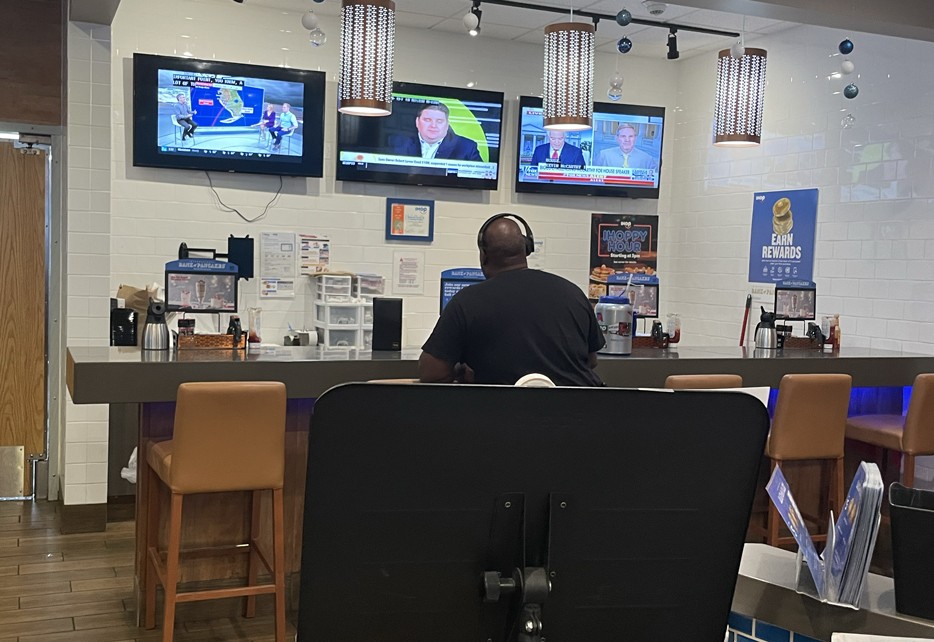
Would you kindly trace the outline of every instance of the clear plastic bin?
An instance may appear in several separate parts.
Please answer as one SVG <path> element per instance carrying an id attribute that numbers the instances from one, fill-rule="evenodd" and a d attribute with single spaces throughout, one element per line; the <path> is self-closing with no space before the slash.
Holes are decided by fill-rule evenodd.
<path id="1" fill-rule="evenodd" d="M 354 327 L 359 326 L 361 322 L 362 312 L 361 306 L 356 304 L 348 304 L 344 305 L 333 303 L 315 302 L 315 322 L 325 326 L 350 326 Z"/>

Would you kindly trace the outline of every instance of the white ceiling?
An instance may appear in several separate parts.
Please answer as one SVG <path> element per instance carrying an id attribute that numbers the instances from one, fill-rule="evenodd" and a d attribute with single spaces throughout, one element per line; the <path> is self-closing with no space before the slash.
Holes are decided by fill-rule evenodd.
<path id="1" fill-rule="evenodd" d="M 771 34 L 797 25 L 789 22 L 687 7 L 670 4 L 661 16 L 651 16 L 639 0 L 538 0 L 537 5 L 579 10 L 614 15 L 623 8 L 629 9 L 633 17 L 736 32 L 744 31 L 749 40 L 760 34 Z M 482 8 L 481 37 L 541 44 L 543 40 L 542 30 L 546 25 L 567 20 L 567 16 L 552 12 L 531 10 L 483 3 Z M 397 26 L 448 32 L 467 37 L 462 20 L 472 5 L 471 0 L 395 0 Z M 667 29 L 633 24 L 623 28 L 611 20 L 601 20 L 597 26 L 596 45 L 598 52 L 614 53 L 618 39 L 625 35 L 633 41 L 632 51 L 626 55 L 659 58 L 667 57 Z M 728 47 L 735 41 L 729 37 L 678 31 L 678 47 L 683 58 Z M 340 11 L 340 0 L 325 0 L 319 3 L 312 0 L 244 0 L 251 4 L 267 6 L 283 10 L 301 12 L 311 9 L 321 15 L 338 16 Z M 586 17 L 574 19 L 588 21 Z"/>

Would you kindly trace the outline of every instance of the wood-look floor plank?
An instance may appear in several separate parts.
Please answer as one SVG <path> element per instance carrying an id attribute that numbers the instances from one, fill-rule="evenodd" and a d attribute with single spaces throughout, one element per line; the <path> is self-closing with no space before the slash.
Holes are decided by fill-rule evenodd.
<path id="1" fill-rule="evenodd" d="M 60 573 L 85 569 L 95 569 L 119 566 L 129 566 L 134 563 L 135 555 L 131 554 L 118 554 L 72 561 L 35 563 L 19 564 L 19 575 L 25 575 L 43 573 Z"/>
<path id="2" fill-rule="evenodd" d="M 71 590 L 75 590 L 73 585 L 75 581 L 98 581 L 115 578 L 115 574 L 112 568 L 90 568 L 92 569 L 70 571 L 54 574 L 42 574 L 36 577 L 29 575 L 21 575 L 8 577 L 4 578 L 2 584 L 3 588 L 20 586 L 21 587 L 29 586 L 34 583 L 53 582 L 72 583 Z M 44 580 L 40 578 L 47 578 Z"/>
<path id="3" fill-rule="evenodd" d="M 0 611 L 0 631 L 4 631 L 8 625 L 52 619 L 58 619 L 70 617 L 89 616 L 116 613 L 124 613 L 122 600 L 111 600 L 61 606 L 42 607 L 27 609 L 20 609 L 13 611 Z"/>
<path id="4" fill-rule="evenodd" d="M 0 565 L 4 566 L 9 565 L 35 564 L 49 562 L 62 562 L 62 554 L 60 553 L 32 553 L 17 555 L 4 555 L 0 554 Z"/>
<path id="5" fill-rule="evenodd" d="M 17 575 L 19 566 L 0 566 L 0 576 L 8 576 Z"/>
<path id="6" fill-rule="evenodd" d="M 30 577 L 26 584 L 10 586 L 7 581 L 0 583 L 0 598 L 9 597 L 22 597 L 26 596 L 68 592 L 72 589 L 70 582 L 64 581 L 52 581 L 40 582 Z"/>
<path id="7" fill-rule="evenodd" d="M 18 597 L 6 597 L 4 598 L 0 598 L 0 611 L 3 611 L 20 608 L 20 601 Z M 0 642 L 2 642 L 1 638 Z"/>
<path id="8" fill-rule="evenodd" d="M 5 548 L 11 547 L 15 547 L 19 545 L 19 537 L 0 537 L 0 549 Z"/>
<path id="9" fill-rule="evenodd" d="M 25 635 L 34 636 L 34 640 L 44 640 L 48 639 L 47 634 L 66 632 L 74 632 L 73 618 L 61 618 L 59 619 L 51 619 L 40 621 L 34 621 L 12 624 L 3 627 L 2 634 L 18 636 L 22 640 Z"/>
<path id="10" fill-rule="evenodd" d="M 113 577 L 109 578 L 84 580 L 71 582 L 72 591 L 95 590 L 117 588 L 124 588 L 128 590 L 133 589 L 134 578 L 130 577 Z"/>
<path id="11" fill-rule="evenodd" d="M 88 602 L 118 600 L 131 599 L 130 605 L 136 604 L 132 598 L 132 591 L 128 591 L 124 588 L 96 590 L 69 592 L 38 596 L 32 596 L 20 598 L 19 608 L 27 609 L 45 606 L 76 605 Z"/>

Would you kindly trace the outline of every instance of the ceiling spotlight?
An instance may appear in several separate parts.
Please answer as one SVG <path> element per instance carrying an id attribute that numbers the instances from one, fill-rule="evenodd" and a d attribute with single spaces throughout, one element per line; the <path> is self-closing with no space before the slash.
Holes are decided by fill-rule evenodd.
<path id="1" fill-rule="evenodd" d="M 482 12 L 480 8 L 480 0 L 474 0 L 473 5 L 468 13 L 464 16 L 463 21 L 464 25 L 467 30 L 469 35 L 475 37 L 481 32 L 480 21 L 482 16 Z"/>
<path id="2" fill-rule="evenodd" d="M 668 5 L 662 2 L 657 2 L 653 0 L 643 0 L 642 3 L 644 7 L 648 13 L 654 16 L 658 16 L 663 14 L 666 10 Z"/>
<path id="3" fill-rule="evenodd" d="M 669 32 L 667 41 L 668 49 L 667 58 L 670 60 L 678 59 L 680 56 L 677 43 L 677 29 L 671 28 Z"/>

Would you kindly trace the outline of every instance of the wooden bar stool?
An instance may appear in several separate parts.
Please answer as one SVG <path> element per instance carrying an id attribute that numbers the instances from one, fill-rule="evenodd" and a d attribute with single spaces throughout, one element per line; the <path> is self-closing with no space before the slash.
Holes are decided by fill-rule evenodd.
<path id="1" fill-rule="evenodd" d="M 729 388 L 739 388 L 743 386 L 743 380 L 740 375 L 730 374 L 698 374 L 694 375 L 671 375 L 666 378 L 664 387 L 672 389 L 706 389 Z"/>
<path id="2" fill-rule="evenodd" d="M 766 454 L 771 460 L 770 470 L 787 461 L 822 460 L 821 489 L 828 488 L 820 503 L 823 512 L 832 504 L 835 516 L 840 513 L 844 499 L 844 435 L 852 381 L 851 375 L 843 374 L 786 374 L 781 380 L 773 419 L 766 447 Z M 769 502 L 766 526 L 753 528 L 765 536 L 767 544 L 777 546 L 794 543 L 793 536 L 779 537 L 779 526 L 782 520 L 773 504 Z M 827 523 L 829 515 L 821 513 L 809 517 L 820 525 Z M 831 464 L 829 485 L 823 479 L 827 463 Z M 826 535 L 815 535 L 813 541 L 826 541 Z"/>
<path id="3" fill-rule="evenodd" d="M 145 629 L 155 628 L 156 580 L 164 587 L 163 642 L 173 640 L 176 603 L 234 597 L 246 597 L 245 617 L 255 615 L 255 595 L 272 593 L 275 597 L 275 640 L 281 642 L 285 640 L 285 575 L 283 490 L 285 458 L 286 387 L 281 382 L 202 382 L 181 384 L 178 390 L 173 439 L 151 444 L 145 458 L 151 470 L 148 499 L 149 511 L 146 538 L 147 564 Z M 252 491 L 250 536 L 246 545 L 181 551 L 182 514 L 183 500 L 187 494 Z M 199 555 L 249 553 L 247 586 L 178 592 L 179 556 L 187 552 Z M 260 491 L 272 490 L 273 524 L 273 564 L 257 545 L 260 528 Z M 171 494 L 167 552 L 159 552 L 159 487 L 156 477 L 167 486 Z M 260 560 L 272 576 L 270 583 L 257 584 Z"/>
<path id="4" fill-rule="evenodd" d="M 921 456 L 934 455 L 934 374 L 920 374 L 915 378 L 906 416 L 885 414 L 862 415 L 850 417 L 846 424 L 846 438 L 876 446 L 882 449 L 882 463 L 887 461 L 889 451 L 899 452 L 904 464 L 900 483 L 911 488 L 914 483 L 916 457 Z"/>

